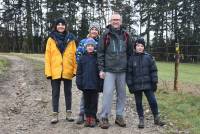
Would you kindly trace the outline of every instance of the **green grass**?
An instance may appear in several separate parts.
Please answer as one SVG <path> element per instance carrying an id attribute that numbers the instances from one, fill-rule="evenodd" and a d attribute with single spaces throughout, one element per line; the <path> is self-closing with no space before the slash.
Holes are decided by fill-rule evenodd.
<path id="1" fill-rule="evenodd" d="M 178 80 L 182 82 L 195 84 L 199 84 L 200 82 L 200 64 L 192 64 L 180 63 L 179 66 L 179 75 Z M 159 79 L 163 80 L 172 81 L 174 80 L 174 65 L 175 67 L 174 63 L 158 62 L 157 61 L 158 73 Z"/>
<path id="2" fill-rule="evenodd" d="M 9 64 L 7 60 L 3 59 L 0 58 L 0 75 L 1 75 L 6 71 Z"/>
<path id="3" fill-rule="evenodd" d="M 169 121 L 169 122 L 173 122 L 175 127 L 183 131 L 185 130 L 189 130 L 190 133 L 195 134 L 200 134 L 200 96 L 193 96 L 190 94 L 188 94 L 173 92 L 162 91 L 157 93 L 157 97 L 160 110 L 162 115 L 165 115 Z"/>

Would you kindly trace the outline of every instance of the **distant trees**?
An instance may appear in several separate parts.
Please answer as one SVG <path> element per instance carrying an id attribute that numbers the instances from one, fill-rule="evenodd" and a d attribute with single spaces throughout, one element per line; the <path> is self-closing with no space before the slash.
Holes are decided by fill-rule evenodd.
<path id="1" fill-rule="evenodd" d="M 1 7 L 0 12 L 0 51 L 11 52 L 9 51 L 17 52 L 40 53 L 44 51 L 45 40 L 51 30 L 51 27 L 55 19 L 59 17 L 65 17 L 69 25 L 69 29 L 79 39 L 84 37 L 87 35 L 89 24 L 93 21 L 98 22 L 103 29 L 109 22 L 110 16 L 112 12 L 119 12 L 122 16 L 123 20 L 123 24 L 131 34 L 134 37 L 141 36 L 145 37 L 148 51 L 163 60 L 173 60 L 175 46 L 175 42 L 179 43 L 181 47 L 182 58 L 186 61 L 194 60 L 195 61 L 200 60 L 200 16 L 199 18 L 200 10 L 200 0 L 150 0 L 123 0 L 125 1 L 117 0 L 41 0 L 0 0 Z M 137 26 L 139 30 L 135 31 Z"/>

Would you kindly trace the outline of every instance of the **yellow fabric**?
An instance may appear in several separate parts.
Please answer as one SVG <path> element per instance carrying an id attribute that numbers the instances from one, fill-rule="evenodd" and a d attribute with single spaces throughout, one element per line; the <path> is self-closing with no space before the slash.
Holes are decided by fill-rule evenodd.
<path id="1" fill-rule="evenodd" d="M 62 78 L 71 80 L 76 73 L 76 71 L 77 67 L 75 54 L 76 50 L 76 45 L 74 40 L 70 41 L 67 45 L 66 43 L 67 46 L 63 54 L 63 57 L 56 45 L 55 39 L 54 41 L 50 36 L 49 38 L 46 45 L 45 58 L 45 76 L 48 77 L 52 77 L 52 79 L 57 79 Z"/>

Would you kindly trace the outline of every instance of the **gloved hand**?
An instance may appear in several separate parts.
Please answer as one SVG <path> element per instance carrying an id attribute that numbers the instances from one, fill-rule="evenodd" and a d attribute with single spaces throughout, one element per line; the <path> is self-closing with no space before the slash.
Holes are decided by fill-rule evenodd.
<path id="1" fill-rule="evenodd" d="M 79 90 L 83 90 L 82 86 L 78 85 L 77 86 L 77 87 Z"/>
<path id="2" fill-rule="evenodd" d="M 157 83 L 153 82 L 152 84 L 152 88 L 155 93 L 157 90 Z"/>
<path id="3" fill-rule="evenodd" d="M 132 86 L 130 88 L 129 86 L 129 91 L 132 95 L 135 91 L 135 90 L 133 86 Z"/>
<path id="4" fill-rule="evenodd" d="M 51 80 L 53 78 L 50 76 L 48 76 L 47 79 Z"/>

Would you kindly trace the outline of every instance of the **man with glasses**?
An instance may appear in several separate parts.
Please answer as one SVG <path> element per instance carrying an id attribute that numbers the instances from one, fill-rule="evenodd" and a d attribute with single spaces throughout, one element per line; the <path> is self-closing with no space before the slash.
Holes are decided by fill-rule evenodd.
<path id="1" fill-rule="evenodd" d="M 116 89 L 116 117 L 115 124 L 119 125 L 121 127 L 125 127 L 126 125 L 124 118 L 124 111 L 126 99 L 126 85 L 125 81 L 127 66 L 127 60 L 130 55 L 131 55 L 132 51 L 131 40 L 128 33 L 127 33 L 121 25 L 122 23 L 122 17 L 118 14 L 116 13 L 111 16 L 111 24 L 107 26 L 105 31 L 102 35 L 99 42 L 99 45 L 97 53 L 98 55 L 98 64 L 100 72 L 99 74 L 102 79 L 104 79 L 103 96 L 103 101 L 101 115 L 101 122 L 100 127 L 103 129 L 108 129 L 110 125 L 108 120 L 111 112 L 112 102 L 112 100 L 114 89 Z"/>

